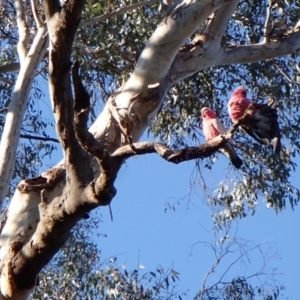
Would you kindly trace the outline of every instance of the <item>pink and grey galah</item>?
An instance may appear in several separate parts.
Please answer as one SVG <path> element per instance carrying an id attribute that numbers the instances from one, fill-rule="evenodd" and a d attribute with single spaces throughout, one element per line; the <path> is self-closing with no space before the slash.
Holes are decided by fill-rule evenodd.
<path id="1" fill-rule="evenodd" d="M 206 107 L 204 107 L 201 111 L 203 122 L 203 133 L 206 140 L 207 141 L 208 141 L 221 134 L 226 134 L 227 131 L 223 124 L 218 120 L 216 113 L 212 110 Z M 231 142 L 228 140 L 219 150 L 226 156 L 227 156 L 234 166 L 239 169 L 241 166 L 243 162 L 242 161 L 237 154 Z"/>
<path id="2" fill-rule="evenodd" d="M 253 103 L 253 108 L 251 113 L 246 115 L 242 123 L 241 127 L 243 130 L 257 141 L 265 145 L 269 145 L 272 140 L 275 153 L 279 153 L 281 145 L 280 142 L 280 133 L 279 129 L 277 112 L 274 101 L 272 100 L 267 104 L 263 104 Z M 230 99 L 228 103 L 228 109 L 231 120 L 235 123 L 242 117 L 244 116 L 245 112 L 248 107 L 252 102 L 247 98 L 246 90 L 242 85 L 233 92 Z"/>

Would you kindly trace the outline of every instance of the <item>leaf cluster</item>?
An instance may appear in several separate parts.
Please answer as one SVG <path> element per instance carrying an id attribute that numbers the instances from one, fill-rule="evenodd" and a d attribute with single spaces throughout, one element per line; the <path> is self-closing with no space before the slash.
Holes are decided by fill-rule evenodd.
<path id="1" fill-rule="evenodd" d="M 142 299 L 146 300 L 155 299 L 170 299 L 177 294 L 175 288 L 179 279 L 179 273 L 172 269 L 165 270 L 160 266 L 153 272 L 142 272 L 143 265 L 131 271 L 127 271 L 126 266 L 117 267 L 117 257 L 113 257 L 108 260 L 102 261 L 100 252 L 96 244 L 91 242 L 90 229 L 99 225 L 100 219 L 94 216 L 87 221 L 83 221 L 77 224 L 73 230 L 67 243 L 48 265 L 47 265 L 39 276 L 37 285 L 31 296 L 32 299 L 78 299 L 133 300 Z"/>

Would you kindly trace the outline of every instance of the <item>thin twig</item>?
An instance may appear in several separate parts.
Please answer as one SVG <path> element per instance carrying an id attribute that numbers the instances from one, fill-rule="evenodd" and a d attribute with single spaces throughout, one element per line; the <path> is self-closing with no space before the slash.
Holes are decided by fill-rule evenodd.
<path id="1" fill-rule="evenodd" d="M 273 5 L 271 1 L 271 0 L 269 2 L 269 4 L 267 10 L 267 14 L 264 26 L 264 41 L 262 41 L 266 44 L 270 42 L 271 26 L 270 22 L 271 16 L 271 10 Z"/>
<path id="2" fill-rule="evenodd" d="M 128 6 L 122 7 L 110 13 L 106 13 L 100 16 L 94 18 L 88 21 L 82 22 L 81 26 L 84 27 L 94 24 L 94 23 L 102 21 L 113 17 L 119 15 L 123 14 L 128 11 L 134 9 L 135 9 L 158 2 L 158 0 L 147 0 L 145 1 L 136 3 Z"/>
<path id="3" fill-rule="evenodd" d="M 96 68 L 98 67 L 97 63 L 94 62 L 94 59 L 90 59 L 91 53 L 90 49 L 86 46 L 80 45 L 78 45 L 79 49 L 83 52 L 82 53 L 86 58 L 88 62 L 92 67 Z"/>
<path id="4" fill-rule="evenodd" d="M 45 141 L 49 141 L 57 143 L 59 143 L 58 139 L 47 137 L 43 137 L 35 136 L 20 134 L 20 138 L 23 138 L 36 140 Z"/>
<path id="5" fill-rule="evenodd" d="M 0 109 L 0 113 L 1 113 L 8 110 L 8 107 L 7 107 Z"/>
<path id="6" fill-rule="evenodd" d="M 289 82 L 289 83 L 294 84 L 293 82 L 290 78 L 278 65 L 274 59 L 272 59 L 273 62 L 275 66 L 280 72 Z"/>
<path id="7" fill-rule="evenodd" d="M 4 82 L 10 85 L 10 86 L 14 85 L 14 82 L 13 82 L 9 80 L 4 77 L 0 76 L 0 81 Z"/>
<path id="8" fill-rule="evenodd" d="M 17 14 L 17 21 L 19 36 L 18 46 L 17 46 L 19 58 L 21 65 L 24 60 L 25 60 L 28 50 L 27 46 L 28 46 L 29 37 L 29 33 L 27 24 L 25 18 L 25 12 L 23 2 L 20 0 L 14 0 Z"/>
<path id="9" fill-rule="evenodd" d="M 236 238 L 236 233 L 233 238 L 228 243 L 224 248 L 222 243 L 218 250 L 217 245 L 209 244 L 211 248 L 215 254 L 215 260 L 209 271 L 206 274 L 200 290 L 199 300 L 203 300 L 207 292 L 212 291 L 220 290 L 222 289 L 217 287 L 220 285 L 226 286 L 227 285 L 231 285 L 233 281 L 222 281 L 223 279 L 229 271 L 237 262 L 242 261 L 243 257 L 248 258 L 248 263 L 249 261 L 248 255 L 256 250 L 260 252 L 263 260 L 263 263 L 259 270 L 252 274 L 247 276 L 244 275 L 242 278 L 246 281 L 253 277 L 257 277 L 258 280 L 260 280 L 260 276 L 264 276 L 268 278 L 273 281 L 275 280 L 271 277 L 269 275 L 275 275 L 271 273 L 267 274 L 266 267 L 270 260 L 276 257 L 276 251 L 272 256 L 267 256 L 263 253 L 261 248 L 267 243 L 264 242 L 257 245 L 252 245 L 251 241 Z M 222 274 L 220 278 L 213 284 L 208 287 L 205 286 L 208 278 L 211 274 L 215 272 L 218 267 L 223 259 L 230 254 L 238 253 L 236 252 L 240 252 L 237 258 L 232 262 L 230 264 Z M 230 228 L 225 232 L 227 237 Z M 260 284 L 263 286 L 263 283 Z"/>
<path id="10" fill-rule="evenodd" d="M 109 203 L 109 210 L 110 214 L 111 222 L 113 222 L 113 216 L 111 206 Z"/>
<path id="11" fill-rule="evenodd" d="M 11 72 L 19 71 L 20 69 L 20 63 L 18 62 L 12 62 L 14 63 L 10 63 L 3 65 L 0 66 L 0 74 Z"/>
<path id="12" fill-rule="evenodd" d="M 36 0 L 31 0 L 31 6 L 33 14 L 34 19 L 36 23 L 37 28 L 42 27 L 43 27 L 43 24 L 40 18 L 36 3 Z"/>
<path id="13" fill-rule="evenodd" d="M 237 258 L 237 259 L 230 263 L 226 270 L 224 272 L 219 280 L 221 282 L 225 275 L 228 273 L 232 266 L 234 266 L 237 262 L 241 260 L 241 258 L 245 256 L 248 252 L 252 251 L 260 247 L 262 245 L 255 245 L 257 246 L 253 246 L 253 247 L 243 251 Z M 245 242 L 245 244 L 240 246 L 239 248 L 233 251 L 234 252 L 235 252 L 241 248 L 244 248 L 249 243 Z M 210 289 L 214 288 L 217 284 L 213 284 L 209 289 Z"/>

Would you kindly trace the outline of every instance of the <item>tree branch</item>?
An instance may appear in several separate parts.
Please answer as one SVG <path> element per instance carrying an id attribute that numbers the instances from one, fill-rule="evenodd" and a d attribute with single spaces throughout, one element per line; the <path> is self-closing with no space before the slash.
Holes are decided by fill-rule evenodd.
<path id="1" fill-rule="evenodd" d="M 59 140 L 58 140 L 54 138 L 46 137 L 32 136 L 30 135 L 20 134 L 20 138 L 32 139 L 34 140 L 47 141 L 56 142 L 54 143 L 59 143 Z"/>
<path id="2" fill-rule="evenodd" d="M 87 125 L 88 117 L 90 106 L 90 98 L 83 85 L 80 77 L 78 73 L 79 69 L 79 62 L 75 60 L 72 70 L 72 74 L 74 89 L 74 126 L 76 137 L 81 147 L 88 153 L 92 156 L 102 159 L 104 155 L 104 150 L 100 144 L 88 130 Z"/>
<path id="3" fill-rule="evenodd" d="M 273 4 L 272 0 L 269 0 L 269 5 L 268 5 L 266 18 L 264 26 L 264 44 L 268 44 L 270 42 L 271 26 L 270 20 L 271 18 L 271 12 L 273 5 Z"/>
<path id="4" fill-rule="evenodd" d="M 4 82 L 11 86 L 15 85 L 13 84 L 15 83 L 9 80 L 4 77 L 0 76 L 0 81 Z"/>
<path id="5" fill-rule="evenodd" d="M 57 12 L 58 12 L 61 6 L 60 7 L 60 2 L 59 0 L 47 1 L 49 0 L 45 0 L 43 1 L 45 14 L 47 23 L 53 15 Z"/>
<path id="6" fill-rule="evenodd" d="M 172 150 L 165 145 L 161 143 L 153 142 L 144 142 L 134 143 L 131 145 L 126 145 L 119 148 L 112 153 L 110 157 L 118 157 L 122 159 L 126 159 L 133 156 L 154 153 L 156 153 L 169 162 L 177 164 L 186 161 L 200 158 L 201 159 L 207 157 L 211 155 L 221 147 L 227 140 L 232 138 L 233 133 L 237 130 L 239 126 L 243 125 L 244 120 L 248 115 L 253 113 L 253 104 L 250 104 L 245 111 L 244 115 L 235 123 L 232 126 L 224 135 L 219 135 L 206 143 L 202 144 L 197 147 L 192 147 L 184 148 L 180 150 Z"/>
<path id="7" fill-rule="evenodd" d="M 112 12 L 103 14 L 104 15 L 99 16 L 87 21 L 85 21 L 81 23 L 81 27 L 84 27 L 89 26 L 101 21 L 120 15 L 130 10 L 137 9 L 143 7 L 147 5 L 150 5 L 154 3 L 159 2 L 159 0 L 147 0 L 142 2 L 141 2 L 130 5 L 123 7 L 120 8 Z"/>
<path id="8" fill-rule="evenodd" d="M 20 70 L 20 63 L 18 62 L 16 63 L 10 63 L 0 66 L 0 74 L 11 72 L 18 71 Z"/>
<path id="9" fill-rule="evenodd" d="M 175 7 L 155 31 L 147 43 L 139 58 L 133 73 L 122 89 L 122 93 L 116 97 L 117 107 L 125 104 L 138 94 L 147 90 L 149 85 L 153 85 L 159 83 L 165 79 L 176 56 L 180 48 L 188 37 L 216 10 L 234 0 L 219 0 L 221 1 L 205 0 L 200 1 L 192 0 L 185 0 L 179 5 Z"/>
<path id="10" fill-rule="evenodd" d="M 44 141 L 51 141 L 57 143 L 59 143 L 59 140 L 54 138 L 46 137 L 44 137 L 34 136 L 26 134 L 20 134 L 20 138 L 30 139 Z M 8 107 L 2 109 L 0 109 L 0 113 L 1 113 L 8 110 Z M 1 76 L 0 78 L 1 80 Z"/>
<path id="11" fill-rule="evenodd" d="M 31 6 L 34 19 L 36 23 L 37 28 L 42 27 L 43 25 L 43 24 L 40 18 L 39 13 L 37 9 L 36 0 L 31 0 Z"/>
<path id="12" fill-rule="evenodd" d="M 121 166 L 121 160 L 112 160 L 102 146 L 88 130 L 87 125 L 90 102 L 89 96 L 84 87 L 78 73 L 79 69 L 79 62 L 75 61 L 72 70 L 72 75 L 75 95 L 74 100 L 74 127 L 76 136 L 81 147 L 88 153 L 96 159 L 100 169 L 100 176 L 88 185 L 83 192 L 82 201 L 88 203 L 92 201 L 101 205 L 108 205 L 116 194 L 116 190 L 114 187 L 114 183 L 118 171 Z"/>
<path id="13" fill-rule="evenodd" d="M 50 97 L 54 113 L 57 136 L 63 148 L 64 159 L 66 166 L 67 177 L 72 178 L 73 184 L 77 181 L 79 186 L 83 186 L 89 183 L 93 177 L 91 169 L 86 167 L 89 165 L 89 159 L 87 154 L 80 146 L 76 138 L 73 123 L 74 118 L 73 101 L 70 78 L 71 56 L 74 37 L 81 18 L 81 14 L 84 4 L 84 0 L 73 0 L 68 2 L 61 9 L 58 2 L 55 7 L 52 0 L 46 0 L 45 7 L 50 42 L 49 53 L 49 85 Z"/>
<path id="14" fill-rule="evenodd" d="M 8 110 L 8 107 L 7 107 L 0 109 L 0 113 L 1 113 Z"/>
<path id="15" fill-rule="evenodd" d="M 184 148 L 180 150 L 172 150 L 165 145 L 161 143 L 153 142 L 147 142 L 133 143 L 132 146 L 128 145 L 119 148 L 110 156 L 125 159 L 133 156 L 146 154 L 155 153 L 159 154 L 162 158 L 170 162 L 177 164 L 182 162 L 199 158 L 202 159 L 211 155 L 216 151 L 226 142 L 226 138 L 222 134 L 213 139 L 208 142 L 197 147 L 192 147 Z"/>
<path id="16" fill-rule="evenodd" d="M 3 202 L 2 202 L 6 195 L 14 168 L 15 164 L 15 156 L 20 132 L 24 113 L 27 105 L 28 98 L 31 88 L 39 63 L 43 59 L 47 44 L 47 38 L 45 38 L 46 28 L 44 27 L 39 28 L 36 36 L 34 39 L 28 54 L 22 63 L 15 86 L 11 102 L 10 102 L 1 139 L 0 150 L 0 175 L 1 179 L 0 186 L 0 208 Z"/>
<path id="17" fill-rule="evenodd" d="M 250 63 L 262 60 L 270 59 L 275 57 L 287 55 L 300 50 L 300 22 L 298 22 L 293 31 L 287 32 L 285 36 L 272 41 L 268 44 L 263 43 L 247 45 L 233 45 L 226 48 L 220 46 L 209 47 L 211 41 L 208 39 L 204 41 L 208 45 L 199 44 L 183 50 L 179 52 L 169 72 L 173 83 L 178 82 L 208 67 L 216 65 L 242 64 L 246 63 Z"/>
<path id="18" fill-rule="evenodd" d="M 258 61 L 286 55 L 290 54 L 300 49 L 300 32 L 298 28 L 295 30 L 286 37 L 282 38 L 277 42 L 271 42 L 267 45 L 263 44 L 247 45 L 235 46 L 231 48 L 223 49 L 221 54 L 219 58 L 217 59 L 216 64 L 221 65 L 226 65 L 234 63 L 236 64 L 240 63 L 242 64 L 246 63 L 250 63 Z"/>
<path id="19" fill-rule="evenodd" d="M 283 69 L 282 71 L 282 69 L 277 63 L 275 59 L 272 60 L 275 66 L 283 76 L 287 79 L 289 83 L 293 84 L 293 82 L 291 78 L 290 78 L 286 72 L 285 73 Z"/>
<path id="20" fill-rule="evenodd" d="M 228 21 L 230 20 L 235 9 L 239 2 L 239 0 L 235 0 L 225 5 L 214 12 L 213 17 L 209 20 L 208 24 L 203 33 L 203 34 L 207 34 L 213 40 L 211 43 L 219 45 L 222 38 L 227 28 Z"/>
<path id="21" fill-rule="evenodd" d="M 26 57 L 28 50 L 27 48 L 29 39 L 29 33 L 27 25 L 25 18 L 25 12 L 23 4 L 24 3 L 20 0 L 14 0 L 17 14 L 17 21 L 19 36 L 18 46 L 17 46 L 19 58 L 21 64 L 23 63 Z"/>

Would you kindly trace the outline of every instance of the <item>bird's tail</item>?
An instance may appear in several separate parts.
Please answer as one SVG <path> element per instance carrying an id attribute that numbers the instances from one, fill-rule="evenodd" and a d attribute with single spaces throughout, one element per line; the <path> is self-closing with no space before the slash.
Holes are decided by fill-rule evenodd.
<path id="1" fill-rule="evenodd" d="M 219 149 L 231 162 L 237 169 L 239 169 L 243 163 L 242 161 L 237 154 L 232 144 L 231 144 L 230 141 L 226 142 L 223 147 Z"/>

